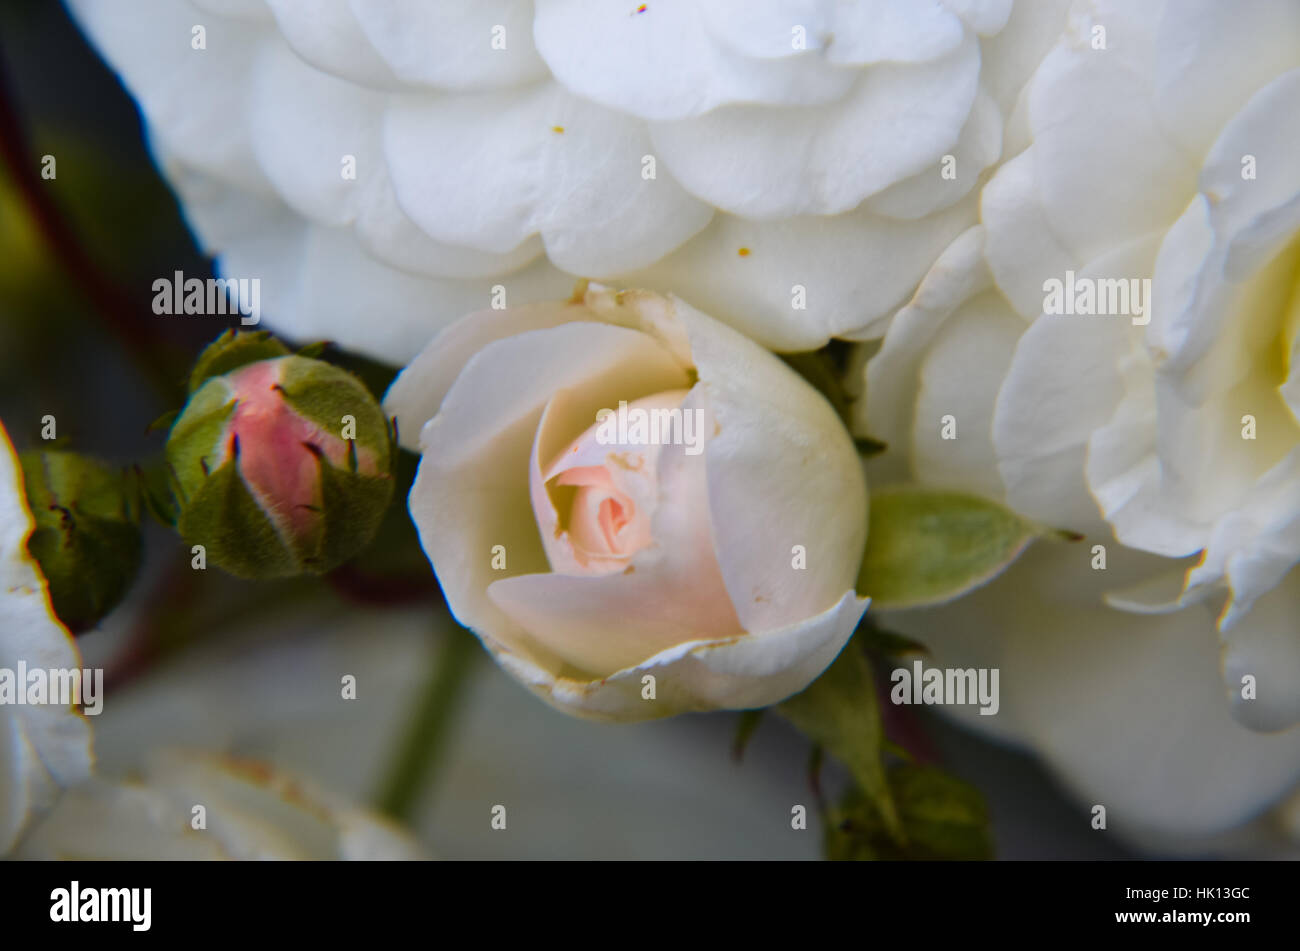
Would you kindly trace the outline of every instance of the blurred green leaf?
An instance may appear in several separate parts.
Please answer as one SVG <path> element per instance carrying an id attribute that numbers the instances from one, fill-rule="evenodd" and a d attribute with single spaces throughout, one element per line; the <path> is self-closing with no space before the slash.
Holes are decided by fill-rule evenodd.
<path id="1" fill-rule="evenodd" d="M 826 813 L 824 831 L 827 857 L 834 860 L 989 860 L 995 855 L 989 815 L 982 796 L 975 788 L 935 767 L 903 763 L 888 770 L 888 785 L 906 833 L 906 845 L 901 845 L 885 828 L 873 803 L 859 789 L 852 790 L 841 804 Z"/>

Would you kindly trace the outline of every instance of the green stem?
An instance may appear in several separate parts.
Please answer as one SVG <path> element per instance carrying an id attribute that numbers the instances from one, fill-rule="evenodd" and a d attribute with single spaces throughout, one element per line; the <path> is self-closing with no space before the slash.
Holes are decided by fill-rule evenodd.
<path id="1" fill-rule="evenodd" d="M 436 774 L 436 768 L 447 743 L 448 730 L 459 699 L 469 679 L 467 675 L 478 653 L 477 641 L 469 632 L 456 628 L 445 634 L 423 693 L 413 711 L 408 730 L 382 786 L 376 803 L 381 810 L 399 821 L 408 821 L 420 793 L 429 786 Z"/>

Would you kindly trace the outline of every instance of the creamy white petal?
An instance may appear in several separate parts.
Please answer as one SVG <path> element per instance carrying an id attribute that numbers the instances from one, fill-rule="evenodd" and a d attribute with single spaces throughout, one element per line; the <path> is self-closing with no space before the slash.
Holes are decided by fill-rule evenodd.
<path id="1" fill-rule="evenodd" d="M 968 119 L 952 152 L 942 157 L 935 167 L 889 187 L 868 199 L 867 205 L 871 210 L 887 216 L 908 219 L 919 218 L 951 205 L 967 194 L 978 182 L 982 173 L 1001 157 L 1002 118 L 994 101 L 982 91 L 976 98 Z"/>
<path id="2" fill-rule="evenodd" d="M 984 262 L 984 229 L 978 225 L 962 233 L 937 260 L 919 286 L 911 301 L 893 317 L 879 351 L 865 366 L 865 398 L 854 403 L 855 433 L 885 442 L 889 450 L 869 460 L 869 471 L 874 479 L 883 482 L 903 481 L 911 475 L 911 444 L 920 369 L 934 336 L 957 308 L 990 286 L 990 278 Z"/>
<path id="3" fill-rule="evenodd" d="M 727 640 L 679 644 L 641 664 L 599 681 L 579 681 L 558 677 L 517 655 L 495 651 L 496 659 L 505 669 L 550 704 L 577 716 L 617 722 L 637 721 L 689 712 L 722 709 L 750 709 L 774 704 L 802 690 L 827 668 L 852 635 L 869 602 L 850 591 L 825 612 L 781 629 L 746 634 Z M 642 699 L 645 675 L 655 676 L 656 698 L 653 702 Z"/>
<path id="4" fill-rule="evenodd" d="M 1003 164 L 981 193 L 981 218 L 987 229 L 987 260 L 999 287 L 1023 318 L 1033 320 L 1043 312 L 1044 281 L 1051 278 L 1064 279 L 1065 272 L 1077 263 L 1072 253 L 1053 232 L 1044 207 L 1038 196 L 1038 186 L 1032 154 L 1023 154 Z"/>
<path id="5" fill-rule="evenodd" d="M 473 4 L 447 0 L 348 0 L 349 6 L 369 40 L 397 76 L 406 83 L 456 90 L 494 89 L 542 79 L 547 72 L 532 43 L 532 0 L 474 0 Z"/>
<path id="6" fill-rule="evenodd" d="M 993 419 L 1000 384 L 1009 366 L 1024 324 L 999 295 L 990 293 L 976 297 L 957 309 L 934 335 L 918 373 L 911 441 L 911 470 L 919 482 L 979 493 L 1001 502 L 1005 494 L 993 440 Z M 947 417 L 951 417 L 955 438 L 945 438 Z"/>
<path id="7" fill-rule="evenodd" d="M 747 45 L 739 36 L 763 29 L 770 19 L 760 17 L 751 24 L 741 15 L 738 38 L 721 45 L 706 24 L 711 17 L 689 0 L 664 0 L 651 4 L 626 6 L 593 0 L 539 0 L 533 29 L 538 48 L 556 79 L 578 96 L 643 119 L 668 120 L 700 115 L 729 103 L 744 102 L 810 105 L 832 101 L 843 95 L 856 78 L 852 70 L 837 69 L 813 52 L 800 53 L 793 44 L 792 25 L 784 29 L 789 55 L 755 59 L 729 47 L 734 42 Z M 809 52 L 824 44 L 824 37 L 809 29 L 807 43 Z M 715 24 L 734 11 L 725 8 L 711 14 Z"/>
<path id="8" fill-rule="evenodd" d="M 968 36 L 953 52 L 926 64 L 883 64 L 864 74 L 842 101 L 822 106 L 776 109 L 745 105 L 725 106 L 692 118 L 652 124 L 652 134 L 658 155 L 688 191 L 727 211 L 753 218 L 773 218 L 804 214 L 836 215 L 854 208 L 865 198 L 923 170 L 956 144 L 976 97 L 980 63 L 978 44 Z"/>
<path id="9" fill-rule="evenodd" d="M 382 113 L 387 96 L 308 66 L 284 44 L 267 42 L 253 68 L 250 95 L 250 119 L 254 152 L 266 175 L 286 203 L 303 216 L 321 224 L 338 226 L 350 223 L 364 205 L 368 187 L 383 159 L 378 145 Z"/>
<path id="10" fill-rule="evenodd" d="M 719 215 L 696 237 L 650 268 L 621 276 L 624 282 L 678 295 L 765 346 L 786 351 L 817 349 L 833 336 L 882 335 L 871 326 L 888 317 L 906 302 L 932 262 L 957 235 L 976 222 L 972 195 L 965 200 L 922 221 L 900 221 L 873 215 L 867 207 L 836 217 L 802 216 L 775 222 L 755 222 L 729 215 Z"/>
<path id="11" fill-rule="evenodd" d="M 488 643 L 495 642 L 517 653 L 538 658 L 551 669 L 561 669 L 558 660 L 492 602 L 487 588 L 503 577 L 549 571 L 549 565 L 540 542 L 527 488 L 532 441 L 545 405 L 556 390 L 578 388 L 595 409 L 690 384 L 683 365 L 648 335 L 624 328 L 582 321 L 542 330 L 528 331 L 490 343 L 469 360 L 442 400 L 439 413 L 425 425 L 420 439 L 423 455 L 409 502 L 422 544 L 436 570 L 453 613 Z M 492 568 L 494 546 L 501 545 L 508 564 L 505 574 Z M 549 368 L 545 377 L 535 373 L 538 366 Z"/>
<path id="12" fill-rule="evenodd" d="M 396 80 L 389 66 L 370 43 L 348 0 L 265 0 L 273 12 L 280 31 L 298 56 L 314 67 L 352 82 L 383 87 L 396 86 Z"/>
<path id="13" fill-rule="evenodd" d="M 775 357 L 731 329 L 676 300 L 676 315 L 687 331 L 693 364 L 716 427 L 705 448 L 713 531 L 720 568 L 742 624 L 749 632 L 788 625 L 824 610 L 854 584 L 866 537 L 867 491 L 857 453 L 843 425 L 828 403 Z M 805 549 L 807 569 L 798 569 L 793 564 L 796 545 Z"/>
<path id="14" fill-rule="evenodd" d="M 423 230 L 437 240 L 499 254 L 509 251 L 539 232 L 554 263 L 576 274 L 603 276 L 644 266 L 672 250 L 706 225 L 713 211 L 677 186 L 667 170 L 646 164 L 654 159 L 644 124 L 572 97 L 551 82 L 520 91 L 456 97 L 413 97 L 393 102 L 385 122 L 384 147 L 399 205 Z"/>

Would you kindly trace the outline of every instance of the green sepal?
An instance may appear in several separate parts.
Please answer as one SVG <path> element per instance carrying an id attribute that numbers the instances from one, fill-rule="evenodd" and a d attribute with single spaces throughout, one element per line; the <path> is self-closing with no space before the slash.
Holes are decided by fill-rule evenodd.
<path id="1" fill-rule="evenodd" d="M 188 392 L 193 395 L 208 379 L 225 375 L 247 364 L 290 355 L 291 351 L 267 331 L 243 331 L 227 330 L 201 352 L 191 372 L 188 383 Z"/>
<path id="2" fill-rule="evenodd" d="M 941 603 L 955 598 L 991 580 L 1012 563 L 1043 529 L 993 501 L 961 492 L 906 485 L 874 489 L 871 493 L 867 544 L 856 588 L 861 595 L 871 597 L 873 611 L 909 608 Z"/>
<path id="3" fill-rule="evenodd" d="M 177 526 L 187 544 L 204 546 L 207 561 L 238 577 L 249 579 L 265 579 L 291 576 L 303 572 L 297 554 L 287 545 L 274 524 L 252 494 L 239 471 L 236 451 L 229 460 L 208 475 L 183 506 Z"/>
<path id="4" fill-rule="evenodd" d="M 292 357 L 285 363 L 280 382 L 284 399 L 299 414 L 332 435 L 342 438 L 345 415 L 355 418 L 356 444 L 374 454 L 378 473 L 390 473 L 393 446 L 391 428 L 378 403 L 364 383 L 351 373 L 331 364 L 302 357 Z"/>
<path id="5" fill-rule="evenodd" d="M 299 348 L 294 355 L 312 359 L 318 359 L 333 345 L 331 341 L 325 340 L 307 344 Z"/>
<path id="6" fill-rule="evenodd" d="M 137 575 L 143 555 L 139 525 L 140 502 L 134 483 L 98 461 L 71 452 L 30 450 L 19 455 L 25 489 L 35 527 L 27 542 L 28 552 L 37 560 L 48 584 L 52 606 L 59 619 L 74 633 L 93 627 L 123 599 Z"/>
<path id="7" fill-rule="evenodd" d="M 166 445 L 166 454 L 178 502 L 181 507 L 199 490 L 213 468 L 221 463 L 226 454 L 221 440 L 237 405 L 228 387 L 221 379 L 211 379 L 192 395 L 180 417 L 173 426 Z"/>
<path id="8" fill-rule="evenodd" d="M 309 570 L 319 574 L 330 571 L 365 548 L 376 534 L 392 497 L 394 481 L 390 475 L 372 476 L 333 466 L 323 455 L 318 453 L 322 506 L 321 527 L 311 552 L 304 553 L 303 564 Z"/>

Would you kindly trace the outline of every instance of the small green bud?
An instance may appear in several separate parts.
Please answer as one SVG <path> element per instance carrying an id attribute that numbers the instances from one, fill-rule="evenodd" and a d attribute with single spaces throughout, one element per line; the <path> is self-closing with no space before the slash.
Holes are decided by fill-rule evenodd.
<path id="1" fill-rule="evenodd" d="M 270 578 L 329 571 L 360 551 L 372 538 L 392 497 L 392 429 L 370 392 L 351 374 L 323 361 L 293 355 L 241 364 L 232 371 L 209 377 L 196 389 L 170 432 L 166 453 L 179 513 L 176 527 L 189 545 L 204 545 L 207 560 L 242 578 Z"/>
<path id="2" fill-rule="evenodd" d="M 96 460 L 70 452 L 29 450 L 19 455 L 28 503 L 36 524 L 27 544 L 29 553 L 37 560 L 46 579 L 55 613 L 74 634 L 93 627 L 123 599 L 138 572 L 143 551 L 138 522 L 139 510 L 129 480 Z"/>

